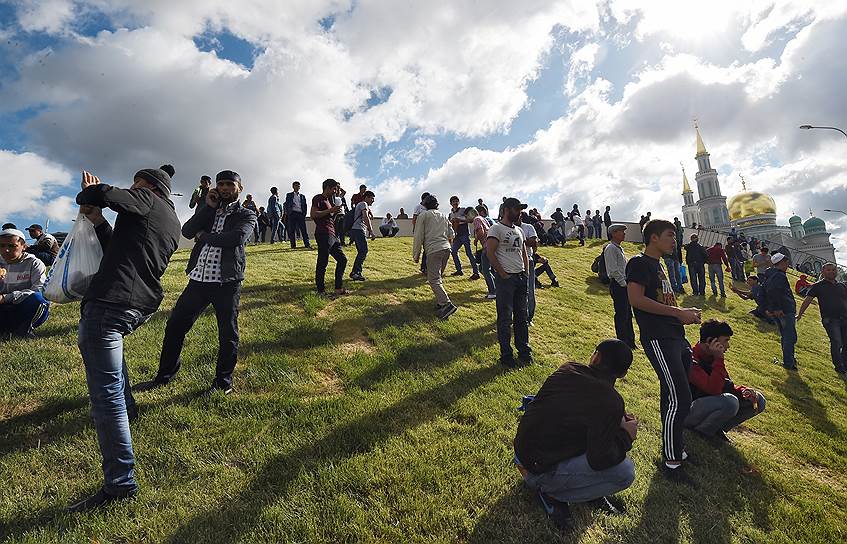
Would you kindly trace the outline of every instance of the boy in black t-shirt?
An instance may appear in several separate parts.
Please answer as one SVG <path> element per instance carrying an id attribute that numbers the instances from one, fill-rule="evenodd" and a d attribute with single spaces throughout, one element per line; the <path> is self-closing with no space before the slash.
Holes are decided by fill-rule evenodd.
<path id="1" fill-rule="evenodd" d="M 646 247 L 642 253 L 630 259 L 626 267 L 627 294 L 640 330 L 641 344 L 659 379 L 660 385 L 660 407 L 662 419 L 663 469 L 667 476 L 688 483 L 681 470 L 682 461 L 687 458 L 683 445 L 683 424 L 690 409 L 691 394 L 688 382 L 688 372 L 692 357 L 691 348 L 685 337 L 684 325 L 700 323 L 700 310 L 695 308 L 678 308 L 672 287 L 661 261 L 662 256 L 673 254 L 676 242 L 676 229 L 672 222 L 662 220 L 651 220 L 644 226 L 643 237 Z"/>

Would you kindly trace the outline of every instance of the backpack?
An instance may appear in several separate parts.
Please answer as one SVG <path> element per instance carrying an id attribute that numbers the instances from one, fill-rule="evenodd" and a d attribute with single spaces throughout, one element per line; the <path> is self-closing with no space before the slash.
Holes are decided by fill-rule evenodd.
<path id="1" fill-rule="evenodd" d="M 349 232 L 352 228 L 355 221 L 356 215 L 355 215 L 358 204 L 352 209 L 345 213 L 343 226 L 344 228 L 344 232 Z"/>
<path id="2" fill-rule="evenodd" d="M 604 255 L 605 249 L 609 244 L 603 245 L 603 251 L 597 256 L 592 264 L 591 268 L 592 272 L 597 273 L 601 283 L 608 285 L 610 283 L 610 279 L 607 273 L 606 268 Z"/>

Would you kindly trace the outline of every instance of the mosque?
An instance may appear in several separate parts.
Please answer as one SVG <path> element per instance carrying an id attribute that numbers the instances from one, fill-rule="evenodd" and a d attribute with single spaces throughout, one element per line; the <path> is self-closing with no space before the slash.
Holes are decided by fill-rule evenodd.
<path id="1" fill-rule="evenodd" d="M 695 178 L 699 198 L 696 202 L 683 166 L 683 205 L 682 210 L 685 227 L 697 227 L 728 233 L 734 228 L 739 233 L 744 233 L 748 239 L 754 237 L 765 242 L 772 250 L 787 249 L 794 268 L 809 273 L 817 274 L 825 262 L 835 262 L 835 249 L 831 242 L 825 222 L 811 213 L 805 221 L 796 214 L 789 219 L 789 226 L 776 225 L 776 203 L 769 194 L 748 190 L 742 177 L 743 191 L 728 199 L 722 195 L 716 169 L 711 168 L 709 156 L 696 123 L 696 158 L 698 169 Z"/>

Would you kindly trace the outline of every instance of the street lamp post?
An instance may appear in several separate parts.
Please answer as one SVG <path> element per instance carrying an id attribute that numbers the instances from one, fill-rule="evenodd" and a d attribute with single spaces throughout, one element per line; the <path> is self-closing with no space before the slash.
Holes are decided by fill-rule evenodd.
<path id="1" fill-rule="evenodd" d="M 822 126 L 815 126 L 806 124 L 808 125 L 802 125 L 798 128 L 806 130 L 815 129 L 822 129 L 835 130 L 843 134 L 847 139 L 847 132 L 841 129 L 836 127 Z"/>
<path id="2" fill-rule="evenodd" d="M 823 211 L 827 212 L 836 213 L 840 213 L 846 215 L 847 215 L 847 211 L 840 210 L 824 209 Z"/>

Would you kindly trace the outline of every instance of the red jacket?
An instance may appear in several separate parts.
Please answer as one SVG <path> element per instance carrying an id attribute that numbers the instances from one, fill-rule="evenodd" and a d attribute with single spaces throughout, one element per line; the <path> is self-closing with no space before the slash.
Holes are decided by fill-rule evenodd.
<path id="1" fill-rule="evenodd" d="M 693 399 L 708 396 L 719 395 L 723 393 L 733 393 L 740 397 L 745 387 L 735 385 L 730 378 L 723 358 L 716 358 L 707 354 L 705 348 L 698 342 L 693 348 L 693 363 L 690 367 L 688 377 Z"/>
<path id="2" fill-rule="evenodd" d="M 725 250 L 721 248 L 713 246 L 706 250 L 707 256 L 707 264 L 720 264 L 723 262 L 725 266 L 729 267 L 729 264 Z"/>

